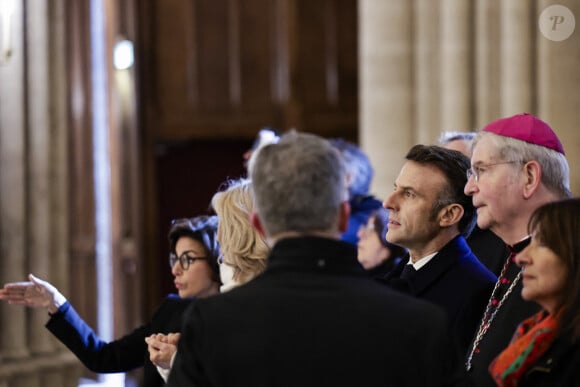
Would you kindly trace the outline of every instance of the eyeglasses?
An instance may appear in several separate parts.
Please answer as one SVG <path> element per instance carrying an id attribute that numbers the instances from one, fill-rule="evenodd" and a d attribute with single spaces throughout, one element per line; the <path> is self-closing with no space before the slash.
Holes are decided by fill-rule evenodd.
<path id="1" fill-rule="evenodd" d="M 180 266 L 183 270 L 188 270 L 191 264 L 197 260 L 206 260 L 208 257 L 202 257 L 192 256 L 196 252 L 189 250 L 184 252 L 178 257 L 175 253 L 170 253 L 169 258 L 169 264 L 172 269 L 179 260 Z"/>
<path id="2" fill-rule="evenodd" d="M 507 162 L 503 162 L 484 164 L 480 164 L 470 167 L 472 168 L 467 169 L 466 174 L 467 179 L 469 180 L 469 178 L 473 176 L 475 181 L 475 182 L 479 182 L 479 179 L 481 175 L 487 171 L 487 168 L 497 165 L 520 163 L 517 161 L 505 161 Z"/>

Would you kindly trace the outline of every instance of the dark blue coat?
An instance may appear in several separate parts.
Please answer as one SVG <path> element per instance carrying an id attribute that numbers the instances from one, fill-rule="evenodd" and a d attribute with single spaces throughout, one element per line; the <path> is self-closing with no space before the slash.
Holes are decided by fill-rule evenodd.
<path id="1" fill-rule="evenodd" d="M 180 299 L 176 296 L 169 296 L 160 306 L 149 323 L 138 328 L 119 339 L 109 342 L 103 341 L 83 319 L 79 316 L 70 303 L 66 303 L 51 317 L 46 326 L 56 337 L 72 351 L 87 368 L 96 373 L 105 373 L 126 372 L 144 365 L 144 386 L 151 387 L 156 387 L 165 385 L 156 368 L 150 361 L 147 346 L 144 339 L 154 333 L 169 333 L 180 332 L 182 315 L 191 300 Z"/>
<path id="2" fill-rule="evenodd" d="M 457 344 L 461 354 L 465 355 L 477 328 L 492 291 L 497 277 L 483 265 L 471 251 L 464 238 L 459 235 L 446 244 L 425 266 L 420 269 L 412 280 L 406 281 L 399 277 L 409 258 L 404 259 L 383 279 L 388 285 L 410 293 L 417 297 L 431 302 L 441 307 L 447 313 L 451 330 L 456 339 Z"/>

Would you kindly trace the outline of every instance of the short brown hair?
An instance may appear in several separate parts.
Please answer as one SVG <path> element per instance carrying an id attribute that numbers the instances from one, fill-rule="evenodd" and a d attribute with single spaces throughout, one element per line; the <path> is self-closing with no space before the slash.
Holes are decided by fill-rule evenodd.
<path id="1" fill-rule="evenodd" d="M 467 239 L 476 224 L 476 211 L 472 202 L 472 198 L 464 194 L 464 188 L 467 182 L 466 172 L 470 167 L 470 159 L 460 152 L 433 145 L 423 145 L 419 144 L 412 147 L 405 157 L 408 160 L 416 162 L 420 164 L 433 166 L 442 172 L 447 182 L 447 186 L 439 193 L 437 200 L 434 204 L 433 213 L 436 214 L 440 209 L 449 204 L 454 203 L 461 205 L 464 211 L 463 215 L 458 224 L 458 231 Z"/>

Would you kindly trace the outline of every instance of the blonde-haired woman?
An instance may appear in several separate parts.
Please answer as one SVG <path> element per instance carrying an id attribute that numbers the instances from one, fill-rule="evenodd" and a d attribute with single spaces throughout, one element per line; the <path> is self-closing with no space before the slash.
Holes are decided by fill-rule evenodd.
<path id="1" fill-rule="evenodd" d="M 251 181 L 247 179 L 227 181 L 225 189 L 216 193 L 213 197 L 211 203 L 218 217 L 217 236 L 220 246 L 220 255 L 218 259 L 221 280 L 223 284 L 220 288 L 221 293 L 228 291 L 251 280 L 265 270 L 269 249 L 264 239 L 253 227 L 249 220 L 254 208 L 254 195 Z M 159 373 L 166 381 L 176 353 L 173 349 L 179 340 L 179 336 L 168 336 L 160 334 L 150 336 L 147 341 L 151 357 L 162 348 L 170 345 L 171 351 L 166 351 L 162 360 L 157 363 Z"/>
<path id="2" fill-rule="evenodd" d="M 221 292 L 224 292 L 249 281 L 265 270 L 267 257 L 269 253 L 269 249 L 263 237 L 251 226 L 250 217 L 254 209 L 254 195 L 251 181 L 246 179 L 228 181 L 226 188 L 213 196 L 211 204 L 218 216 L 219 222 L 217 236 L 220 246 L 220 274 L 222 282 Z"/>

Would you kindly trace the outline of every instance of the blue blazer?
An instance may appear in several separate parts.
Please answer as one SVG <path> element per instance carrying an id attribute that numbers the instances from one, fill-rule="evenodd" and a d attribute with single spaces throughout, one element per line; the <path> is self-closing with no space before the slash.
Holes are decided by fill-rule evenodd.
<path id="1" fill-rule="evenodd" d="M 403 269 L 409 260 L 408 256 L 404 259 L 383 279 L 388 285 L 440 306 L 448 315 L 451 332 L 454 336 L 461 354 L 465 355 L 477 328 L 494 286 L 497 277 L 484 266 L 471 251 L 464 238 L 459 235 L 446 244 L 425 266 L 418 270 L 415 277 L 409 281 L 400 278 Z"/>
<path id="2" fill-rule="evenodd" d="M 151 334 L 180 332 L 182 314 L 191 301 L 190 299 L 182 299 L 174 295 L 165 299 L 153 316 L 150 322 L 136 329 L 132 332 L 116 340 L 109 342 L 102 340 L 93 330 L 78 314 L 70 303 L 66 303 L 53 315 L 46 325 L 46 328 L 74 353 L 81 362 L 90 370 L 97 373 L 106 373 L 125 372 L 144 365 L 144 386 L 150 387 L 165 386 L 164 382 L 149 359 L 149 354 L 144 339 Z"/>

